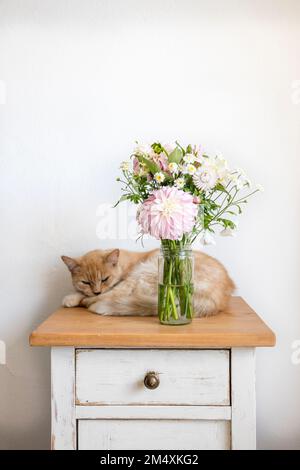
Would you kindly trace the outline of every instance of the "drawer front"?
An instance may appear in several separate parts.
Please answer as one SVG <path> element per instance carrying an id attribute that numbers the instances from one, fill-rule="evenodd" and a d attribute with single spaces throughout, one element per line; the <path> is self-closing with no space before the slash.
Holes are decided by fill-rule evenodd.
<path id="1" fill-rule="evenodd" d="M 77 349 L 76 354 L 76 403 L 82 405 L 101 405 L 124 404 L 141 405 L 145 404 L 160 405 L 230 405 L 229 364 L 229 351 L 225 350 L 97 350 Z M 146 374 L 152 371 L 156 373 L 160 382 L 156 389 L 149 389 L 144 386 L 144 379 Z"/>
<path id="2" fill-rule="evenodd" d="M 230 421 L 211 421 L 183 420 L 181 421 L 171 420 L 80 420 L 78 422 L 78 449 L 83 450 L 191 450 L 230 450 Z"/>

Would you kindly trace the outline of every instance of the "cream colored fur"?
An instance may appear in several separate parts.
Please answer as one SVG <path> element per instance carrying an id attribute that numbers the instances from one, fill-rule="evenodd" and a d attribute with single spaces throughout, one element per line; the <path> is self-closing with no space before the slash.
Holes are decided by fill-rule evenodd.
<path id="1" fill-rule="evenodd" d="M 63 303 L 64 307 L 73 307 L 77 305 L 88 307 L 90 311 L 103 315 L 157 315 L 157 270 L 157 250 L 145 253 L 131 253 L 124 250 L 115 250 L 111 252 L 97 250 L 77 259 L 63 257 L 71 272 L 75 288 L 80 291 L 64 298 Z M 223 265 L 213 258 L 199 251 L 195 251 L 194 302 L 195 316 L 202 316 L 214 315 L 226 309 L 229 299 L 234 289 L 234 285 Z M 82 278 L 90 279 L 91 284 L 88 292 L 85 286 L 81 286 Z M 97 291 L 101 289 L 101 295 L 93 295 L 93 286 L 97 286 Z M 109 274 L 109 279 L 101 284 L 101 277 L 106 279 Z M 114 263 L 111 262 L 109 257 L 113 258 Z M 111 282 L 111 285 L 103 285 Z M 112 255 L 117 252 L 118 256 Z"/>

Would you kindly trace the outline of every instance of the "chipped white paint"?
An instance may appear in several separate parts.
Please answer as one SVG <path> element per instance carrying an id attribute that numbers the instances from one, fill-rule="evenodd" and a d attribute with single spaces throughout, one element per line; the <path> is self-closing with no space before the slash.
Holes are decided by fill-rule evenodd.
<path id="1" fill-rule="evenodd" d="M 73 347 L 55 347 L 51 349 L 51 429 L 51 448 L 55 450 L 69 450 L 76 449 L 76 430 L 75 407 L 75 397 L 74 393 L 75 389 L 75 352 Z"/>
<path id="2" fill-rule="evenodd" d="M 106 404 L 127 404 L 210 405 L 230 405 L 229 354 L 228 350 L 96 350 L 82 350 L 78 349 L 76 355 L 76 403 L 85 405 Z M 144 378 L 148 371 L 153 371 L 158 374 L 160 381 L 159 387 L 154 390 L 147 389 L 144 385 Z"/>
<path id="3" fill-rule="evenodd" d="M 233 348 L 230 354 L 228 350 L 120 350 L 78 349 L 75 356 L 75 349 L 71 347 L 57 347 L 52 349 L 51 357 L 52 383 L 52 449 L 76 449 L 78 439 L 79 449 L 94 449 L 99 450 L 124 449 L 256 449 L 255 411 L 255 350 L 251 348 Z M 142 382 L 146 372 L 151 370 L 158 372 L 160 379 L 160 384 L 157 390 L 147 390 Z M 75 405 L 75 387 L 78 394 L 78 400 L 82 403 Z M 76 420 L 78 425 L 78 437 L 76 433 Z M 231 382 L 229 375 L 231 364 Z"/>
<path id="4" fill-rule="evenodd" d="M 156 406 L 138 406 L 114 405 L 112 406 L 76 406 L 76 419 L 143 419 L 156 420 L 160 419 L 179 420 L 231 420 L 231 406 Z"/>
<path id="5" fill-rule="evenodd" d="M 230 422 L 226 421 L 186 420 L 145 420 L 141 419 L 137 420 L 78 420 L 78 427 L 79 432 L 78 443 L 79 450 L 117 450 L 124 449 L 145 450 L 149 449 L 166 450 L 188 450 L 192 449 L 197 450 L 216 450 L 214 449 L 226 450 L 230 450 Z"/>
<path id="6" fill-rule="evenodd" d="M 232 401 L 232 449 L 237 450 L 252 450 L 256 448 L 256 409 L 255 386 L 255 348 L 233 348 L 231 352 L 231 379 Z"/>

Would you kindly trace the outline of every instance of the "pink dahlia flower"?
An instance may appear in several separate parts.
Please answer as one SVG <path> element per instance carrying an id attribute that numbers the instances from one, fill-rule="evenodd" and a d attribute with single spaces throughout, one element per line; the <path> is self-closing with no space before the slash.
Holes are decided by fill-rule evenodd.
<path id="1" fill-rule="evenodd" d="M 157 239 L 161 239 L 180 240 L 185 233 L 189 233 L 194 227 L 199 205 L 196 204 L 192 195 L 176 188 L 167 186 L 153 192 L 150 196 L 140 207 L 137 214 L 137 219 L 142 229 L 142 233 L 149 234 Z"/>

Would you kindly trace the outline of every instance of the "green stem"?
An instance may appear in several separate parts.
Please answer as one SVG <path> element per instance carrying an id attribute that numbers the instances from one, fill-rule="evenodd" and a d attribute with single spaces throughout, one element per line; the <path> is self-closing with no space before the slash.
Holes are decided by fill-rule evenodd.
<path id="1" fill-rule="evenodd" d="M 178 320 L 178 315 L 177 308 L 176 306 L 173 292 L 172 287 L 169 286 L 169 294 L 171 302 L 172 308 L 173 318 L 176 320 Z"/>

